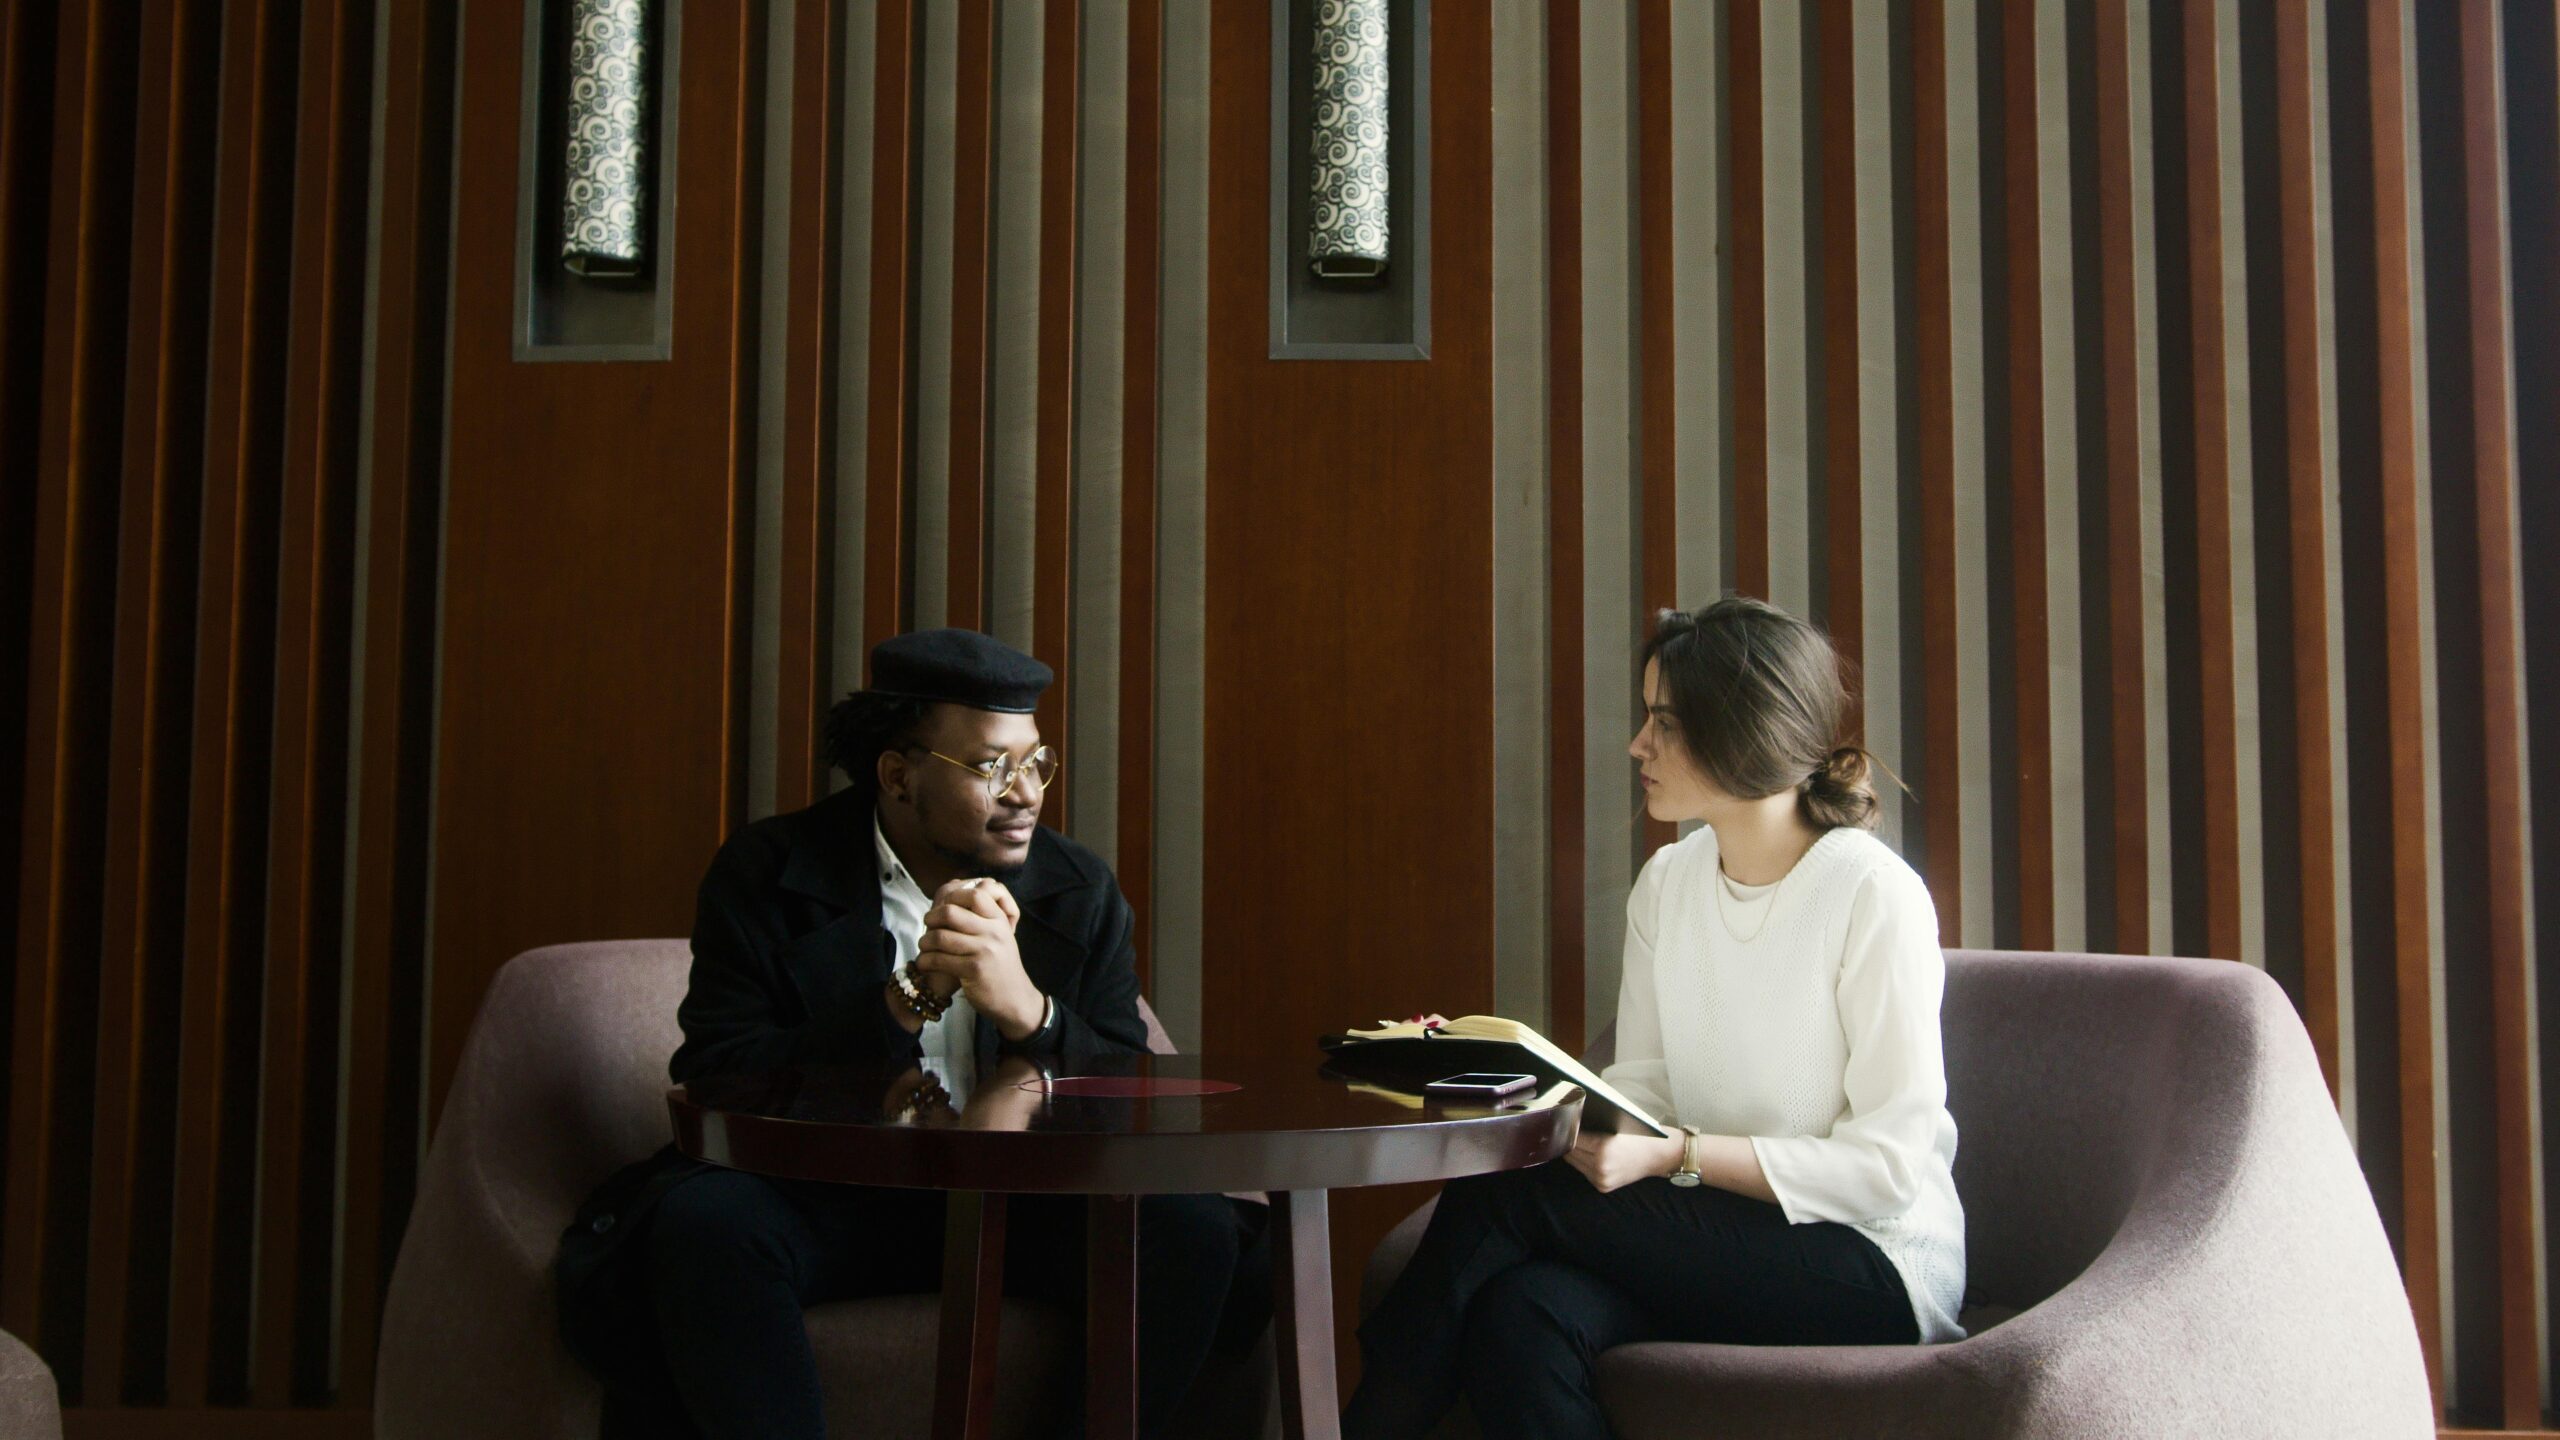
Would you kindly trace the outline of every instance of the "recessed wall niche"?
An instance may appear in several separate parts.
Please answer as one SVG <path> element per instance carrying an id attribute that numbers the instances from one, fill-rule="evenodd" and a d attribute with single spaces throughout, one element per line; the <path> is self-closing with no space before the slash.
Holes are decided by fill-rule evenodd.
<path id="1" fill-rule="evenodd" d="M 1320 278 L 1312 267 L 1310 178 L 1314 162 L 1314 41 L 1320 0 L 1272 0 L 1270 246 L 1270 357 L 1275 359 L 1428 360 L 1430 351 L 1430 0 L 1387 0 L 1387 85 L 1388 257 L 1381 275 L 1358 278 Z"/>
<path id="2" fill-rule="evenodd" d="M 646 186 L 639 262 L 630 274 L 578 273 L 562 257 L 570 127 L 570 50 L 576 0 L 527 0 L 525 25 L 516 230 L 514 357 L 523 362 L 665 361 L 671 352 L 674 261 L 677 128 L 683 0 L 646 0 L 642 170 Z"/>

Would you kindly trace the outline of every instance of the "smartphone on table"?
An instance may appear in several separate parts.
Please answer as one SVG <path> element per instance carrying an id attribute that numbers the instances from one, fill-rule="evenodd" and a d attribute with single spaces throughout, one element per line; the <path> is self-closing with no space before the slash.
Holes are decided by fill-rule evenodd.
<path id="1" fill-rule="evenodd" d="M 1472 1072 L 1447 1077 L 1427 1084 L 1423 1092 L 1430 1098 L 1460 1103 L 1499 1106 L 1510 1104 L 1528 1093 L 1537 1081 L 1535 1076 L 1522 1073 Z"/>

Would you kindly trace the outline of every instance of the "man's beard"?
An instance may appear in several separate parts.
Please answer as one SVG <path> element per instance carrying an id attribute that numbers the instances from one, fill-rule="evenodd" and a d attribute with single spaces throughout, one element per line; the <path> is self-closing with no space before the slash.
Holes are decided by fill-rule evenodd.
<path id="1" fill-rule="evenodd" d="M 1027 869 L 1027 863 L 1004 865 L 992 865 L 979 854 L 951 851 L 937 845 L 944 858 L 961 878 L 982 878 L 993 879 L 1010 890 L 1014 889 L 1020 877 Z"/>
<path id="2" fill-rule="evenodd" d="M 1027 854 L 1024 864 L 995 865 L 976 852 L 955 850 L 930 838 L 934 818 L 929 807 L 919 799 L 918 818 L 926 830 L 929 843 L 958 878 L 992 878 L 1011 891 L 1027 868 Z"/>

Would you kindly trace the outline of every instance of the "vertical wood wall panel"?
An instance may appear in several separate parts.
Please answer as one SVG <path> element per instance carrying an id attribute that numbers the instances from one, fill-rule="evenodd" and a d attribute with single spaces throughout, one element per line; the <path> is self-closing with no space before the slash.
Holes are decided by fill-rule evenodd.
<path id="1" fill-rule="evenodd" d="M 1072 558 L 1075 552 L 1075 420 L 1078 396 L 1076 365 L 1080 51 L 1084 20 L 1082 0 L 1053 0 L 1043 11 L 1043 106 L 1040 192 L 1035 540 L 1032 652 L 1063 678 L 1069 675 L 1069 638 L 1073 633 Z M 1070 729 L 1070 683 L 1059 683 L 1042 696 L 1037 723 L 1049 743 L 1064 748 Z M 1044 822 L 1063 830 L 1073 823 L 1068 801 L 1072 780 L 1062 773 L 1046 799 Z"/>
<path id="2" fill-rule="evenodd" d="M 910 626 L 914 614 L 913 575 L 907 539 L 912 513 L 912 386 L 913 382 L 912 207 L 916 202 L 917 131 L 914 87 L 918 38 L 912 0 L 878 0 L 875 89 L 867 419 L 864 636 L 866 658 L 870 647 Z"/>
<path id="3" fill-rule="evenodd" d="M 386 12 L 378 45 L 382 158 L 374 203 L 375 369 L 364 532 L 363 663 L 348 1014 L 342 1221 L 340 1399 L 359 1408 L 370 1402 L 381 1305 L 403 1230 L 424 1138 L 419 1128 L 421 1048 L 412 1018 L 423 1012 L 427 779 L 432 751 L 431 691 L 445 364 L 443 316 L 450 217 L 454 24 L 420 6 L 393 6 Z"/>
<path id="4" fill-rule="evenodd" d="M 2014 776 L 2016 944 L 2026 949 L 2049 949 L 2055 944 L 2052 704 L 2047 557 L 2043 214 L 2037 7 L 2010 3 L 2000 13 L 2002 167 L 2006 265 L 2009 572 L 2010 657 L 2014 690 L 2014 757 L 2007 766 Z"/>
<path id="5" fill-rule="evenodd" d="M 1847 3 L 1821 6 L 1810 14 L 1813 60 L 1806 89 L 1816 134 L 1811 169 L 1820 179 L 1815 197 L 1818 267 L 1814 288 L 1819 306 L 1819 430 L 1816 438 L 1822 502 L 1814 521 L 1823 584 L 1816 603 L 1825 628 L 1853 676 L 1863 669 L 1865 627 L 1861 376 L 1866 358 L 1860 349 L 1861 293 L 1857 117 L 1863 104 L 1855 66 L 1855 12 Z M 1853 686 L 1851 721 L 1844 743 L 1864 743 L 1862 687 Z"/>
<path id="6" fill-rule="evenodd" d="M 2201 953 L 2231 959 L 2241 958 L 2239 795 L 2231 483 L 2226 373 L 2223 257 L 2220 29 L 2213 0 L 2182 0 L 2179 9 L 2187 225 L 2185 257 L 2192 411 L 2193 602 L 2201 709 L 2200 786 L 2203 898 Z"/>
<path id="7" fill-rule="evenodd" d="M 1119 790 L 1117 798 L 1117 875 L 1135 916 L 1135 940 L 1142 981 L 1153 980 L 1155 758 L 1156 512 L 1160 444 L 1160 260 L 1163 220 L 1164 0 L 1130 0 L 1128 58 L 1126 315 L 1124 333 L 1124 402 L 1122 492 Z"/>
<path id="8" fill-rule="evenodd" d="M 83 5 L 61 14 L 56 56 L 42 391 L 44 412 L 38 457 L 16 978 L 4 1269 L 11 1287 L 0 1303 L 0 1327 L 39 1339 L 58 1360 L 79 1355 L 89 1186 L 77 1159 L 94 1086 L 96 974 L 88 960 L 98 944 L 103 816 L 93 798 L 107 783 L 105 746 L 86 718 L 104 710 L 111 682 L 116 478 L 120 431 L 113 394 L 123 367 L 125 232 L 134 117 L 119 111 L 120 92 L 132 84 L 133 38 L 113 5 Z M 76 1359 L 66 1385 L 81 1383 Z"/>
<path id="9" fill-rule="evenodd" d="M 145 1149 L 173 1097 L 156 1085 L 173 1038 L 161 1025 L 163 996 L 174 1000 L 179 888 L 166 883 L 173 839 L 181 843 L 186 639 L 184 595 L 194 571 L 192 458 L 201 439 L 201 368 L 178 363 L 203 343 L 188 302 L 200 296 L 201 250 L 191 242 L 202 224 L 201 152 L 191 138 L 204 133 L 203 9 L 171 6 L 144 15 L 137 71 L 131 262 L 125 351 L 121 495 L 118 502 L 113 696 L 109 719 L 104 912 L 100 944 L 97 1061 L 91 1165 L 92 1213 L 86 1276 L 90 1301 L 83 1375 L 94 1394 L 121 1395 L 133 1329 L 166 1324 L 148 1285 L 135 1286 L 135 1243 L 162 1232 L 166 1145 Z M 145 1298 L 137 1316 L 128 1306 L 136 1288 Z"/>
<path id="10" fill-rule="evenodd" d="M 2422 637 L 2418 453 L 2419 397 L 2412 351 L 2419 337 L 2413 305 L 2415 246 L 2408 82 L 2411 57 L 2404 12 L 2397 0 L 2369 0 L 2366 9 L 2366 112 L 2370 127 L 2375 400 L 2379 445 L 2379 523 L 2387 710 L 2381 717 L 2389 753 L 2389 866 L 2396 1011 L 2400 1184 L 2397 1198 L 2401 1257 L 2431 1381 L 2441 1393 L 2442 1308 L 2433 1047 L 2434 986 L 2430 967 L 2425 748 L 2426 662 Z"/>
<path id="11" fill-rule="evenodd" d="M 782 377 L 784 415 L 774 800 L 779 809 L 798 809 L 825 794 L 826 780 L 819 754 L 824 712 L 832 700 L 833 624 L 838 386 L 841 225 L 837 148 L 842 134 L 842 0 L 809 0 L 795 9 L 791 53 L 790 212 L 786 229 L 788 275 L 772 281 L 789 294 Z"/>
<path id="12" fill-rule="evenodd" d="M 255 3 L 226 7 L 208 375 L 208 415 L 199 572 L 186 938 L 189 961 L 181 1001 L 179 1147 L 174 1171 L 169 1390 L 173 1403 L 201 1404 L 219 1383 L 227 1389 L 247 1331 L 245 1208 L 237 1198 L 251 1184 L 246 1166 L 255 1137 L 239 1078 L 254 1073 L 254 1015 L 244 1007 L 253 990 L 263 907 L 256 847 L 264 840 L 264 738 L 272 660 L 270 556 L 262 534 L 272 522 L 277 453 L 269 419 L 282 349 L 278 306 L 268 297 L 283 268 L 287 235 L 279 208 L 291 135 L 291 28 L 271 5 Z"/>
<path id="13" fill-rule="evenodd" d="M 40 1341 L 88 1433 L 363 1432 L 379 1312 L 436 1098 L 491 970 L 532 942 L 683 931 L 703 859 L 745 812 L 749 714 L 786 809 L 821 793 L 819 719 L 878 638 L 946 618 L 1024 640 L 1062 674 L 1040 718 L 1075 766 L 1047 817 L 1103 844 L 1141 918 L 1140 965 L 1177 1036 L 1257 1051 L 1370 1012 L 1493 1005 L 1577 1042 L 1610 1018 L 1623 883 L 1670 827 L 1635 825 L 1622 729 L 1648 611 L 1709 601 L 1728 579 L 1825 621 L 1864 678 L 1860 731 L 1893 772 L 1886 827 L 1931 881 L 1950 940 L 2202 952 L 2265 963 L 2295 996 L 2400 1249 L 2451 1422 L 2533 1428 L 2550 1364 L 2546 1033 L 2560 988 L 2537 984 L 2560 845 L 2530 845 L 2560 594 L 2528 561 L 2548 518 L 2560 157 L 2560 24 L 2546 0 L 2009 3 L 1434 6 L 1435 356 L 1391 365 L 1266 357 L 1267 15 L 1256 5 L 809 0 L 775 13 L 689 5 L 674 150 L 674 358 L 560 365 L 512 358 L 524 1 L 51 7 L 7 0 L 0 27 L 0 285 L 29 321 L 0 340 L 0 635 L 0 807 L 16 957 L 1 1059 L 11 1132 L 0 1320 Z M 1373 742 L 1380 711 L 1432 713 L 1445 765 L 1495 779 L 1454 801 Z M 1337 1280 L 1416 1196 L 1398 1191 L 1343 1208 Z M 1247 952 L 1356 956 L 1347 934 L 1442 958 L 1399 967 L 1251 965 Z M 1398 889 L 1423 854 L 1432 944 L 1396 942 Z M 777 548 L 750 543 L 758 467 L 776 475 Z"/>
<path id="14" fill-rule="evenodd" d="M 2105 756 L 2110 824 L 2112 934 L 2091 939 L 2120 952 L 2141 953 L 2150 949 L 2147 726 L 2141 485 L 2140 385 L 2137 329 L 2133 61 L 2126 6 L 2097 6 L 2094 24 L 2097 131 L 2104 407 L 2103 554 L 2090 559 L 2102 572 L 2107 681 L 2113 698 Z"/>
<path id="15" fill-rule="evenodd" d="M 983 624 L 986 611 L 988 419 L 991 291 L 993 287 L 992 194 L 994 177 L 995 7 L 991 1 L 959 6 L 951 259 L 949 395 L 949 555 L 944 623 L 971 629 Z"/>
<path id="16" fill-rule="evenodd" d="M 362 140 L 369 127 L 370 15 L 344 0 L 303 15 L 292 247 L 292 325 L 286 367 L 284 492 L 280 516 L 276 711 L 262 1071 L 257 1308 L 252 1396 L 260 1404 L 277 1408 L 326 1382 L 303 1359 L 315 1345 L 325 1368 L 325 1306 L 314 1316 L 310 1299 L 327 1288 L 330 1193 L 321 1164 L 333 1178 L 334 1107 L 336 988 L 346 770 L 346 634 L 352 507 L 347 485 L 354 451 L 363 268 L 358 256 L 365 210 Z"/>
<path id="17" fill-rule="evenodd" d="M 1951 209 L 1949 196 L 1948 13 L 1943 0 L 1917 0 L 1910 14 L 1914 212 L 1912 245 L 1914 372 L 1909 378 L 1918 427 L 1917 497 L 1921 611 L 1905 623 L 1916 623 L 1923 673 L 1922 752 L 1913 765 L 1921 821 L 1919 849 L 1945 937 L 1965 934 L 1959 725 L 1957 585 L 1951 558 L 1956 544 L 1956 466 Z"/>
<path id="18" fill-rule="evenodd" d="M 1551 0 L 1547 8 L 1547 325 L 1550 762 L 1548 1021 L 1551 1033 L 1573 1040 L 1586 1038 L 1591 1029 L 1585 997 L 1586 929 L 1585 708 L 1578 679 L 1584 671 L 1583 345 L 1582 18 L 1580 0 Z"/>
<path id="19" fill-rule="evenodd" d="M 2295 803 L 2292 832 L 2305 1021 L 2333 1092 L 2343 1099 L 2341 1054 L 2345 1025 L 2343 993 L 2346 956 L 2338 929 L 2336 817 L 2332 805 L 2338 763 L 2331 746 L 2333 726 L 2328 559 L 2333 542 L 2327 517 L 2332 473 L 2324 464 L 2323 392 L 2316 380 L 2329 334 L 2322 322 L 2318 200 L 2314 170 L 2318 134 L 2313 112 L 2314 67 L 2326 59 L 2312 50 L 2310 0 L 2292 0 L 2276 9 L 2274 38 L 2279 145 L 2285 396 L 2291 628 L 2292 745 Z"/>
<path id="20" fill-rule="evenodd" d="M 1670 0 L 1640 0 L 1636 13 L 1634 62 L 1636 153 L 1634 222 L 1636 258 L 1636 468 L 1638 480 L 1638 633 L 1649 635 L 1657 613 L 1685 605 L 1678 589 L 1678 489 L 1681 483 L 1676 442 L 1676 313 L 1670 301 L 1675 270 L 1672 215 L 1672 53 Z M 1643 823 L 1642 849 L 1649 851 L 1676 838 L 1672 824 L 1647 818 Z"/>
<path id="21" fill-rule="evenodd" d="M 2470 413 L 2442 423 L 2469 427 L 2473 474 L 2446 479 L 2468 490 L 2476 525 L 2481 745 L 2478 790 L 2484 825 L 2486 954 L 2492 1012 L 2495 1208 L 2501 1420 L 2510 1429 L 2530 1428 L 2541 1420 L 2544 1379 L 2540 1372 L 2532 1165 L 2533 1119 L 2531 1003 L 2527 931 L 2526 753 L 2522 705 L 2521 556 L 2511 377 L 2505 154 L 2500 14 L 2495 0 L 2465 0 L 2459 11 L 2462 140 L 2460 166 L 2466 223 L 2461 242 L 2469 289 L 2464 315 L 2468 339 Z M 2465 623 L 2457 609 L 2446 622 Z"/>
<path id="22" fill-rule="evenodd" d="M 1729 223 L 1725 232 L 1730 251 L 1732 403 L 1735 444 L 1733 481 L 1734 587 L 1738 593 L 1766 598 L 1770 591 L 1768 390 L 1765 129 L 1762 77 L 1763 11 L 1761 0 L 1731 0 L 1725 7 L 1726 67 L 1726 162 L 1729 179 Z"/>

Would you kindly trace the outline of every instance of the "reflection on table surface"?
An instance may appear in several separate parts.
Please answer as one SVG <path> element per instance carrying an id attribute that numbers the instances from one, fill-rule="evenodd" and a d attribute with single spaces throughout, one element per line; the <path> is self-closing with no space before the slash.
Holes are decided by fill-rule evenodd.
<path id="1" fill-rule="evenodd" d="M 726 1115 L 842 1127 L 1051 1132 L 1062 1134 L 1203 1134 L 1382 1128 L 1492 1120 L 1579 1101 L 1580 1088 L 1562 1082 L 1517 1104 L 1500 1107 L 1448 1103 L 1424 1097 L 1414 1077 L 1349 1070 L 1327 1057 L 1110 1056 L 1001 1057 L 964 1075 L 929 1061 L 897 1067 L 856 1065 L 796 1068 L 758 1074 L 700 1078 L 675 1090 L 681 1103 Z M 1070 1076 L 1224 1082 L 1237 1088 L 1223 1093 L 1131 1096 L 1059 1093 L 1047 1087 Z"/>

